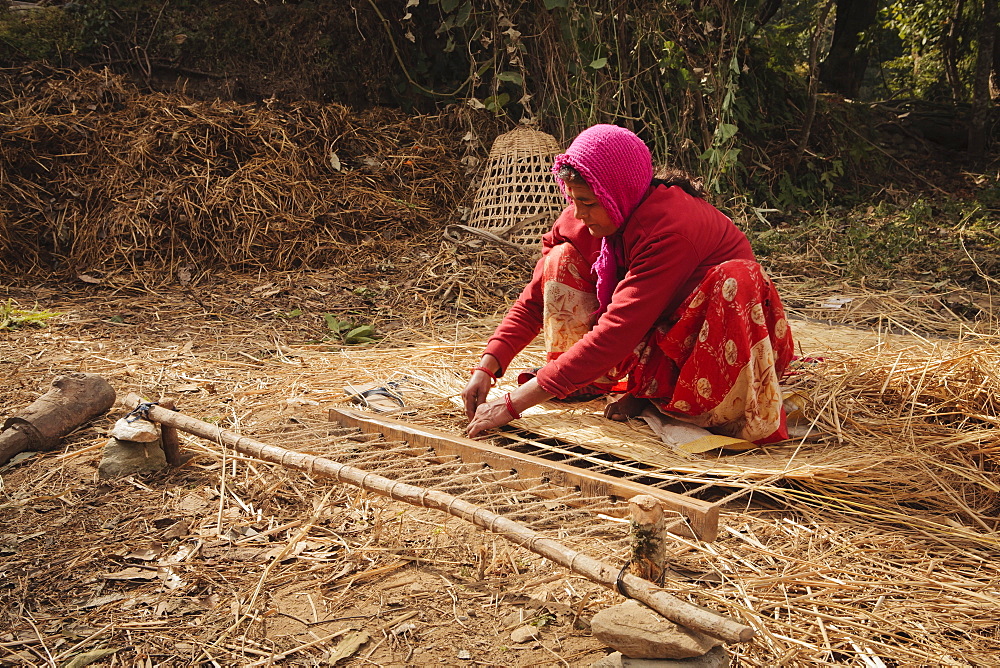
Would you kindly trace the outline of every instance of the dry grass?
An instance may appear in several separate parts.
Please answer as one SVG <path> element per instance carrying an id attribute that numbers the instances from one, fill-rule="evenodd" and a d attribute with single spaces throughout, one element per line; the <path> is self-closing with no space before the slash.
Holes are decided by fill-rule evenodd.
<path id="1" fill-rule="evenodd" d="M 965 337 L 971 334 L 992 334 L 1000 328 L 996 313 L 1000 312 L 1000 302 L 990 293 L 982 293 L 953 286 L 936 286 L 910 280 L 876 281 L 880 283 L 892 283 L 893 287 L 870 287 L 833 278 L 821 280 L 814 276 L 789 275 L 775 277 L 783 287 L 782 298 L 788 312 L 796 317 L 824 322 L 843 324 L 886 333 L 908 334 L 928 339 Z"/>
<path id="2" fill-rule="evenodd" d="M 157 267 L 198 269 L 279 270 L 318 267 L 345 260 L 345 251 L 359 244 L 427 230 L 452 218 L 468 190 L 460 138 L 473 127 L 473 117 L 458 111 L 451 115 L 412 117 L 383 108 L 357 112 L 336 104 L 288 103 L 270 100 L 258 105 L 195 102 L 177 94 L 142 94 L 111 73 L 86 70 L 78 72 L 25 71 L 0 73 L 0 89 L 7 93 L 0 107 L 0 178 L 5 184 L 1 197 L 0 268 L 8 273 L 57 269 L 76 273 Z"/>
<path id="3" fill-rule="evenodd" d="M 461 632 L 476 659 L 491 665 L 555 664 L 588 665 L 602 652 L 599 644 L 572 624 L 578 610 L 583 621 L 617 597 L 459 522 L 244 458 L 193 438 L 181 445 L 196 458 L 182 469 L 137 480 L 94 482 L 105 420 L 69 439 L 64 453 L 32 459 L 0 472 L 4 479 L 5 571 L 17 575 L 2 592 L 10 634 L 2 640 L 9 661 L 46 666 L 47 658 L 98 647 L 119 648 L 119 664 L 138 661 L 248 663 L 287 652 L 287 660 L 326 657 L 355 630 L 371 636 L 349 663 L 455 660 L 454 633 Z M 977 665 L 987 664 L 1000 648 L 995 617 L 998 550 L 993 466 L 996 444 L 995 346 L 982 339 L 975 348 L 926 344 L 910 338 L 906 349 L 888 345 L 825 361 L 800 380 L 811 388 L 808 416 L 823 428 L 825 442 L 773 449 L 792 463 L 812 446 L 847 454 L 868 461 L 840 478 L 818 475 L 794 480 L 731 478 L 737 497 L 724 513 L 722 537 L 711 545 L 676 539 L 668 590 L 752 623 L 761 634 L 751 645 L 731 647 L 743 665 Z M 473 500 L 608 562 L 623 561 L 628 553 L 625 525 L 485 484 L 463 468 L 404 455 L 398 444 L 358 438 L 324 424 L 324 408 L 344 401 L 343 387 L 410 376 L 426 382 L 403 387 L 416 421 L 458 430 L 463 422 L 445 388 L 458 382 L 477 355 L 490 324 L 437 317 L 396 328 L 389 341 L 362 348 L 305 342 L 315 333 L 291 319 L 251 317 L 279 310 L 285 294 L 261 299 L 248 282 L 202 286 L 199 305 L 182 295 L 130 294 L 100 302 L 91 295 L 38 294 L 42 304 L 64 314 L 50 330 L 17 330 L 4 342 L 3 359 L 10 378 L 7 411 L 24 404 L 56 371 L 81 369 L 106 375 L 120 393 L 172 394 L 186 413 L 277 445 L 323 455 Z M 517 611 L 545 618 L 540 647 L 512 650 L 504 618 Z M 680 472 L 677 479 L 726 485 L 727 456 L 698 474 Z M 410 635 L 395 636 L 384 626 L 414 611 Z M 318 284 L 305 280 L 287 289 L 291 296 L 307 295 Z M 108 323 L 108 315 L 128 311 L 130 324 Z M 169 532 L 182 519 L 188 525 L 179 537 Z M 523 595 L 546 597 L 547 609 Z M 608 500 L 593 499 L 592 509 L 599 512 Z M 284 284 L 278 275 L 258 285 Z"/>

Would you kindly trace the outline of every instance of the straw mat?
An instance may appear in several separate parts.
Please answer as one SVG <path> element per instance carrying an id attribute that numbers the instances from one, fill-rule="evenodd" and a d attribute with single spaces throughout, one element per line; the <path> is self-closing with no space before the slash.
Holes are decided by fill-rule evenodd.
<path id="1" fill-rule="evenodd" d="M 702 455 L 694 455 L 666 446 L 641 420 L 632 420 L 626 423 L 612 421 L 603 417 L 603 402 L 596 401 L 583 404 L 568 405 L 551 402 L 535 407 L 513 424 L 522 432 L 607 454 L 650 467 L 650 472 L 663 472 L 717 479 L 759 480 L 780 478 L 788 480 L 842 479 L 854 472 L 870 466 L 870 456 L 845 451 L 843 447 L 820 443 L 812 443 L 798 447 L 787 445 L 762 447 L 743 453 L 708 452 Z"/>

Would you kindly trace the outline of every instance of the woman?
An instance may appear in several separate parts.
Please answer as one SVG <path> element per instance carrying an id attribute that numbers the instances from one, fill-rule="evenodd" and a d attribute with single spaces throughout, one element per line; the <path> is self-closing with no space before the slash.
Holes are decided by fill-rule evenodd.
<path id="1" fill-rule="evenodd" d="M 654 179 L 651 153 L 634 133 L 614 125 L 596 125 L 581 133 L 552 168 L 570 204 L 543 238 L 543 253 L 531 280 L 495 332 L 463 392 L 471 437 L 511 421 L 527 408 L 548 399 L 624 391 L 626 395 L 606 408 L 605 416 L 619 421 L 638 414 L 648 402 L 664 413 L 722 434 L 760 443 L 788 438 L 778 382 L 793 354 L 793 342 L 776 289 L 756 261 L 746 236 L 724 215 L 701 198 L 699 190 L 687 178 Z M 535 373 L 521 376 L 522 386 L 498 400 L 486 402 L 488 391 L 516 355 L 543 329 L 548 362 Z"/>

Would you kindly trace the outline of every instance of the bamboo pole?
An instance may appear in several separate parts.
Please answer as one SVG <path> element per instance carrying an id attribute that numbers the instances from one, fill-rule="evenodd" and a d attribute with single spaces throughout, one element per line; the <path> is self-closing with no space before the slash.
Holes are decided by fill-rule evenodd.
<path id="1" fill-rule="evenodd" d="M 548 559 L 603 586 L 614 589 L 622 585 L 631 597 L 645 604 L 664 617 L 682 626 L 699 631 L 729 643 L 750 641 L 755 633 L 753 629 L 732 619 L 674 597 L 651 583 L 630 574 L 620 574 L 618 569 L 565 546 L 513 521 L 448 494 L 396 481 L 324 458 L 295 452 L 248 438 L 153 404 L 147 410 L 148 419 L 226 446 L 246 455 L 318 476 L 327 477 L 409 504 L 442 511 L 470 522 Z M 143 398 L 130 393 L 125 399 L 126 406 L 135 406 L 144 403 Z"/>

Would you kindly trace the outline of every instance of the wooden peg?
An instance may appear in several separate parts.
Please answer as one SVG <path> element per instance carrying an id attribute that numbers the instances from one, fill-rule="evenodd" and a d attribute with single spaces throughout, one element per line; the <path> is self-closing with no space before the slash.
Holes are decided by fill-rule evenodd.
<path id="1" fill-rule="evenodd" d="M 665 567 L 665 524 L 663 508 L 658 499 L 650 495 L 640 494 L 629 499 L 632 573 L 651 582 L 659 582 Z"/>
<path id="2" fill-rule="evenodd" d="M 183 463 L 180 451 L 179 437 L 178 430 L 173 426 L 161 423 L 161 442 L 165 457 L 169 465 L 176 467 Z M 172 411 L 176 410 L 175 403 L 172 399 L 161 398 L 158 404 L 164 408 Z"/>

